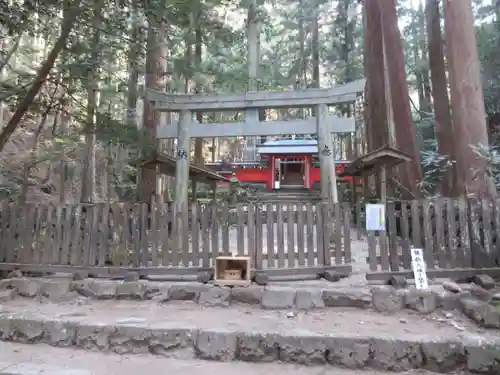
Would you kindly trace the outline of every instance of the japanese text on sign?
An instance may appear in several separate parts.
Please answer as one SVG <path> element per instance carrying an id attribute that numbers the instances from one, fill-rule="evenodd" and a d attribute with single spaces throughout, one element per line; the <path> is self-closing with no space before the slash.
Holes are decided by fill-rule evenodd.
<path id="1" fill-rule="evenodd" d="M 415 280 L 415 284 L 417 289 L 425 290 L 428 289 L 428 281 L 426 273 L 426 266 L 425 261 L 423 255 L 423 249 L 415 249 L 413 248 L 410 250 L 411 254 L 411 259 L 414 276 Z"/>
<path id="2" fill-rule="evenodd" d="M 385 204 L 366 204 L 365 210 L 366 216 L 366 231 L 385 231 L 386 227 L 385 218 Z"/>
<path id="3" fill-rule="evenodd" d="M 179 149 L 177 152 L 177 157 L 181 159 L 187 159 L 188 155 L 186 150 L 182 149 Z"/>
<path id="4" fill-rule="evenodd" d="M 321 153 L 322 153 L 322 155 L 328 156 L 332 155 L 332 152 L 327 145 L 324 145 L 324 147 Z"/>

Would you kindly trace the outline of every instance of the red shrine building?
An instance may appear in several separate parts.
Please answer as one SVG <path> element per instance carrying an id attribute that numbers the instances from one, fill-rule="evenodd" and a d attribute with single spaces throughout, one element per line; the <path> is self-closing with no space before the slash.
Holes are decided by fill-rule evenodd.
<path id="1" fill-rule="evenodd" d="M 267 141 L 257 146 L 257 152 L 260 157 L 260 161 L 244 162 L 234 162 L 206 163 L 215 167 L 219 174 L 228 178 L 234 176 L 241 182 L 256 185 L 264 185 L 268 190 L 293 189 L 302 189 L 313 190 L 320 181 L 320 171 L 317 140 L 309 139 L 283 139 L 281 140 Z M 349 160 L 335 160 L 337 174 L 343 171 Z M 338 179 L 338 182 L 352 182 L 353 176 L 346 176 Z M 357 184 L 362 183 L 356 179 Z"/>

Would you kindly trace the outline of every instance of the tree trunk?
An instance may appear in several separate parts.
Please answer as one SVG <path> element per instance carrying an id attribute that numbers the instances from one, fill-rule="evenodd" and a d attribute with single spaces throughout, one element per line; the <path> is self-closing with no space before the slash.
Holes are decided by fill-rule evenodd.
<path id="1" fill-rule="evenodd" d="M 96 141 L 96 117 L 98 108 L 99 82 L 100 56 L 100 43 L 101 13 L 100 3 L 97 0 L 94 4 L 92 24 L 92 28 L 93 34 L 91 42 L 90 64 L 87 74 L 87 109 L 85 129 L 85 141 L 83 166 L 81 180 L 81 202 L 95 202 L 96 169 L 95 153 Z"/>
<path id="2" fill-rule="evenodd" d="M 486 161 L 477 157 L 472 147 L 481 145 L 488 146 L 488 135 L 486 123 L 486 115 L 480 73 L 480 65 L 477 48 L 475 30 L 471 0 L 444 0 L 444 12 L 448 62 L 450 77 L 451 99 L 453 128 L 455 136 L 455 149 L 461 151 L 456 153 L 457 171 L 457 186 L 460 194 L 481 194 L 495 196 L 496 192 L 492 179 L 488 174 Z"/>
<path id="3" fill-rule="evenodd" d="M 413 159 L 409 162 L 405 163 L 402 168 L 399 168 L 399 178 L 402 188 L 402 194 L 404 198 L 414 198 L 419 197 L 420 193 L 418 185 L 422 178 L 420 158 L 420 151 L 417 142 L 416 132 L 412 119 L 409 97 L 408 86 L 406 81 L 404 56 L 403 47 L 398 22 L 395 0 L 379 0 L 381 14 L 384 43 L 386 47 L 387 56 L 391 56 L 387 60 L 393 114 L 398 148 L 409 154 Z"/>
<path id="4" fill-rule="evenodd" d="M 203 36 L 200 22 L 201 12 L 198 11 L 195 18 L 196 25 L 194 25 L 195 32 L 194 55 L 194 59 L 195 71 L 200 71 L 201 67 L 202 59 L 202 54 Z M 203 150 L 204 138 L 196 138 L 195 141 L 194 156 L 194 160 L 196 164 L 203 165 L 204 163 Z M 198 185 L 197 181 L 192 181 L 192 198 L 194 202 L 197 197 Z M 195 85 L 195 92 L 200 95 L 203 91 L 203 85 L 200 79 L 197 79 Z M 203 112 L 201 111 L 196 112 L 196 118 L 200 125 L 203 121 Z"/>
<path id="5" fill-rule="evenodd" d="M 70 9 L 65 13 L 62 21 L 63 25 L 61 29 L 62 31 L 45 61 L 40 68 L 33 83 L 28 91 L 21 101 L 18 104 L 14 113 L 0 134 L 0 152 L 2 152 L 6 144 L 31 104 L 45 82 L 46 78 L 53 66 L 59 54 L 63 48 L 77 18 L 83 10 L 80 6 L 81 0 L 75 0 Z"/>
<path id="6" fill-rule="evenodd" d="M 165 74 L 167 70 L 167 61 L 168 49 L 166 45 L 168 28 L 167 27 L 164 14 L 154 14 L 149 11 L 147 15 L 148 22 L 147 37 L 146 74 L 146 89 L 161 91 L 165 90 Z M 141 180 L 139 192 L 139 199 L 142 201 L 150 201 L 153 196 L 156 195 L 156 180 L 157 175 L 155 170 L 144 168 L 141 171 Z M 144 103 L 143 122 L 143 129 L 145 133 L 151 135 L 156 144 L 156 128 L 161 124 L 161 113 L 154 110 L 153 105 L 147 98 Z"/>
<path id="7" fill-rule="evenodd" d="M 311 50 L 312 48 L 312 76 L 313 78 L 312 87 L 316 88 L 320 88 L 320 54 L 319 47 L 320 43 L 319 34 L 318 11 L 316 8 L 313 15 L 312 36 L 312 42 L 311 40 L 312 45 Z"/>
<path id="8" fill-rule="evenodd" d="M 368 112 L 366 115 L 370 120 L 370 152 L 385 145 L 389 144 L 389 133 L 387 123 L 387 110 L 385 100 L 385 88 L 384 67 L 383 46 L 383 39 L 380 8 L 378 1 L 364 1 L 365 30 L 364 34 L 365 42 L 365 68 L 367 80 L 367 88 Z"/>
<path id="9" fill-rule="evenodd" d="M 439 0 L 427 0 L 426 9 L 427 23 L 428 45 L 429 61 L 432 84 L 432 91 L 435 119 L 435 130 L 437 142 L 438 153 L 450 161 L 454 160 L 454 135 L 451 117 L 444 58 L 443 43 L 440 20 Z M 455 176 L 455 166 L 453 163 L 444 175 L 440 188 L 441 196 L 454 196 Z"/>
<path id="10" fill-rule="evenodd" d="M 130 39 L 128 54 L 128 61 L 129 75 L 127 85 L 127 108 L 126 119 L 129 126 L 138 126 L 137 106 L 138 96 L 138 86 L 139 71 L 138 66 L 140 54 L 139 47 L 140 40 L 139 39 L 140 34 L 139 19 L 139 13 L 137 5 L 137 0 L 133 0 L 132 3 Z"/>

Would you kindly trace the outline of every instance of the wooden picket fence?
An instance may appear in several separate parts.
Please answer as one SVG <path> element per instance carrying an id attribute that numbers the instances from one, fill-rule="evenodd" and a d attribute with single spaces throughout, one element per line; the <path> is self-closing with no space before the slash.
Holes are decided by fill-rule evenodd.
<path id="1" fill-rule="evenodd" d="M 347 204 L 331 206 L 323 203 L 293 203 L 239 204 L 233 207 L 227 204 L 215 205 L 191 204 L 187 207 L 177 210 L 170 204 L 154 203 L 129 203 L 55 206 L 30 204 L 2 204 L 0 214 L 0 269 L 7 270 L 18 268 L 26 270 L 50 272 L 71 272 L 77 269 L 88 270 L 95 274 L 119 275 L 132 270 L 139 270 L 145 275 L 178 275 L 191 274 L 213 267 L 215 258 L 220 255 L 245 255 L 251 257 L 254 270 L 268 270 L 271 274 L 315 274 L 326 268 L 336 267 L 347 273 L 351 270 L 350 237 L 350 208 Z"/>
<path id="2" fill-rule="evenodd" d="M 369 255 L 367 259 L 370 271 L 367 275 L 367 279 L 383 279 L 392 274 L 404 274 L 412 277 L 410 247 L 423 249 L 428 274 L 437 277 L 458 277 L 468 274 L 473 274 L 477 268 L 488 269 L 488 273 L 499 274 L 500 256 L 500 202 L 486 199 L 444 199 L 418 200 L 403 202 L 389 202 L 386 207 L 386 232 L 367 232 Z M 359 229 L 363 225 L 360 219 L 357 223 Z"/>

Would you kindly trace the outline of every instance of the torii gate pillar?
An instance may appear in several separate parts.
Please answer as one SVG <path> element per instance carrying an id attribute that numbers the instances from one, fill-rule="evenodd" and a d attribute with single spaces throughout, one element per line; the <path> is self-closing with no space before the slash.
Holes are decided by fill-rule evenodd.
<path id="1" fill-rule="evenodd" d="M 188 199 L 189 170 L 190 148 L 189 126 L 192 120 L 192 112 L 188 110 L 181 110 L 180 113 L 179 120 L 177 123 L 178 133 L 177 150 L 176 157 L 177 155 L 176 167 L 175 204 L 179 210 L 183 205 L 187 203 Z"/>
<path id="2" fill-rule="evenodd" d="M 316 112 L 316 120 L 318 140 L 318 154 L 320 161 L 320 173 L 321 193 L 321 197 L 331 203 L 338 203 L 337 183 L 336 178 L 333 143 L 331 133 L 328 129 L 327 123 L 328 119 L 328 106 L 325 104 L 318 104 Z"/>

